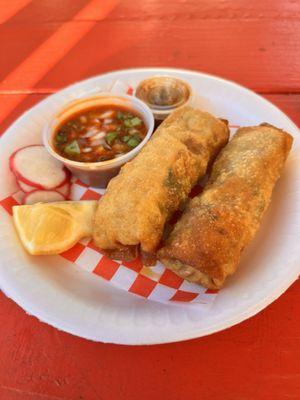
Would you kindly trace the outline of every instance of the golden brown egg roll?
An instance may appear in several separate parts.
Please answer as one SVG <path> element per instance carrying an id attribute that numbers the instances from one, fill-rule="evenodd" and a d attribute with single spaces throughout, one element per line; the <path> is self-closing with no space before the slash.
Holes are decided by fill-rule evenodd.
<path id="1" fill-rule="evenodd" d="M 293 139 L 289 134 L 268 124 L 263 124 L 259 126 L 247 127 L 239 129 L 227 146 L 221 151 L 212 168 L 211 175 L 202 193 L 191 201 L 158 254 L 159 258 L 163 264 L 188 281 L 199 283 L 208 288 L 213 289 L 221 288 L 227 276 L 232 274 L 236 271 L 242 251 L 254 237 L 261 224 L 262 218 L 270 202 L 273 188 L 281 173 L 292 144 Z"/>
<path id="2" fill-rule="evenodd" d="M 158 128 L 150 140 L 136 157 L 130 162 L 123 166 L 118 176 L 111 180 L 104 195 L 100 200 L 96 211 L 93 237 L 96 245 L 112 258 L 128 261 L 137 257 L 139 250 L 144 257 L 145 264 L 150 265 L 155 261 L 155 252 L 161 240 L 165 224 L 172 214 L 187 198 L 189 193 L 199 178 L 203 177 L 206 172 L 208 165 L 215 157 L 221 148 L 228 142 L 229 132 L 227 121 L 220 120 L 206 112 L 187 106 L 174 111 Z"/>

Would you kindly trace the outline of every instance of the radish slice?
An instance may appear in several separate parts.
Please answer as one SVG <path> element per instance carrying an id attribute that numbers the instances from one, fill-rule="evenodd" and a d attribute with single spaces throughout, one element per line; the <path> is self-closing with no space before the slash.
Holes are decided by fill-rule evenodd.
<path id="1" fill-rule="evenodd" d="M 28 205 L 29 205 L 41 202 L 46 203 L 50 202 L 63 201 L 65 200 L 65 197 L 60 193 L 54 190 L 35 190 L 25 195 L 23 200 L 23 204 Z"/>
<path id="2" fill-rule="evenodd" d="M 65 184 L 55 189 L 55 190 L 63 195 L 65 199 L 69 198 L 71 186 L 69 182 L 66 182 Z M 25 183 L 21 181 L 19 181 L 17 182 L 20 188 L 23 192 L 28 193 L 35 191 L 36 191 L 36 188 Z"/>
<path id="3" fill-rule="evenodd" d="M 69 178 L 70 174 L 59 161 L 50 156 L 44 146 L 40 145 L 31 145 L 20 149 L 11 155 L 10 160 L 10 168 L 20 182 L 21 181 L 30 186 L 41 189 L 53 189 L 63 185 Z"/>
<path id="4" fill-rule="evenodd" d="M 63 195 L 63 196 L 67 198 L 69 196 L 71 187 L 70 181 L 69 180 L 61 186 L 60 186 L 54 189 Z M 26 193 L 29 193 L 37 189 L 36 187 L 29 185 L 19 180 L 18 179 L 17 183 L 21 190 Z"/>
<path id="5" fill-rule="evenodd" d="M 20 188 L 23 192 L 28 193 L 33 191 L 37 189 L 33 186 L 27 184 L 19 180 L 17 182 Z"/>
<path id="6" fill-rule="evenodd" d="M 58 192 L 63 195 L 66 200 L 68 198 L 70 194 L 71 186 L 69 182 L 66 183 L 62 186 L 55 189 Z"/>

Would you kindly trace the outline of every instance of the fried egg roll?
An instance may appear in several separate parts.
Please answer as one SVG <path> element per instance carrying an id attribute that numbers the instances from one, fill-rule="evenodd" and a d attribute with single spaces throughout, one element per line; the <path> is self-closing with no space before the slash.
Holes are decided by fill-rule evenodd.
<path id="1" fill-rule="evenodd" d="M 261 224 L 262 218 L 270 202 L 273 188 L 281 173 L 292 144 L 293 139 L 289 134 L 268 124 L 263 124 L 259 126 L 247 127 L 239 129 L 227 146 L 221 151 L 212 168 L 211 175 L 203 192 L 192 200 L 168 237 L 165 244 L 158 253 L 158 257 L 164 265 L 186 280 L 197 283 L 211 289 L 217 289 L 222 287 L 227 277 L 236 271 L 242 251 L 254 237 Z"/>
<path id="2" fill-rule="evenodd" d="M 189 193 L 199 178 L 203 177 L 209 165 L 223 146 L 228 142 L 229 132 L 227 121 L 218 119 L 206 112 L 187 106 L 174 111 L 158 128 L 150 140 L 136 157 L 121 168 L 120 174 L 111 180 L 104 195 L 99 202 L 95 217 L 93 238 L 96 245 L 112 258 L 128 261 L 135 259 L 140 251 L 147 266 L 155 262 L 155 253 L 160 242 L 165 224 L 172 214 L 187 198 Z"/>

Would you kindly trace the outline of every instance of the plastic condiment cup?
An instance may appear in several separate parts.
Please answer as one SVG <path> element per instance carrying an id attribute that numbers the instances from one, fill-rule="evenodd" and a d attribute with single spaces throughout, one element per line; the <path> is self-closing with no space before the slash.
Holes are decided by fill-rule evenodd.
<path id="1" fill-rule="evenodd" d="M 102 93 L 94 96 L 82 97 L 68 104 L 58 113 L 57 113 L 45 127 L 43 133 L 43 141 L 46 148 L 53 157 L 60 161 L 80 180 L 84 183 L 90 186 L 104 188 L 106 187 L 111 178 L 118 174 L 121 167 L 127 162 L 134 158 L 150 138 L 154 128 L 154 117 L 149 107 L 142 101 L 133 96 L 125 95 L 113 95 L 109 93 Z M 98 162 L 80 162 L 71 160 L 62 156 L 56 152 L 54 145 L 54 136 L 58 127 L 73 115 L 91 108 L 105 105 L 112 105 L 125 107 L 134 111 L 142 118 L 146 126 L 147 130 L 145 138 L 133 149 L 127 153 L 110 160 Z"/>
<path id="2" fill-rule="evenodd" d="M 180 107 L 194 103 L 193 102 L 193 93 L 192 89 L 188 83 L 176 77 L 167 75 L 161 75 L 148 78 L 141 81 L 135 91 L 135 96 L 147 104 L 153 113 L 155 120 L 161 121 L 168 117 L 172 112 Z"/>

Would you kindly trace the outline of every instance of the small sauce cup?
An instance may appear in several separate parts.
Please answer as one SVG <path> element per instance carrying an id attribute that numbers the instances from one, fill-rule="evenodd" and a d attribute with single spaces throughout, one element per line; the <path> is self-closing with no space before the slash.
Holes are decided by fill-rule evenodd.
<path id="1" fill-rule="evenodd" d="M 149 107 L 142 101 L 133 96 L 125 95 L 113 95 L 109 93 L 103 93 L 93 96 L 83 97 L 68 104 L 58 113 L 53 118 L 45 127 L 43 133 L 43 143 L 50 154 L 55 158 L 60 161 L 80 180 L 87 185 L 101 188 L 105 188 L 110 180 L 116 175 L 124 164 L 134 158 L 151 137 L 154 127 L 154 117 Z M 84 162 L 74 161 L 64 157 L 57 153 L 54 146 L 54 136 L 58 127 L 75 114 L 99 106 L 110 105 L 120 106 L 136 112 L 143 120 L 147 128 L 147 132 L 143 140 L 134 148 L 130 151 L 113 159 L 97 162 Z"/>
<path id="2" fill-rule="evenodd" d="M 135 91 L 135 96 L 147 104 L 151 110 L 157 122 L 161 122 L 163 120 L 173 111 L 178 108 L 191 103 L 193 94 L 190 85 L 186 82 L 176 77 L 164 75 L 159 76 L 154 76 L 141 81 Z"/>

